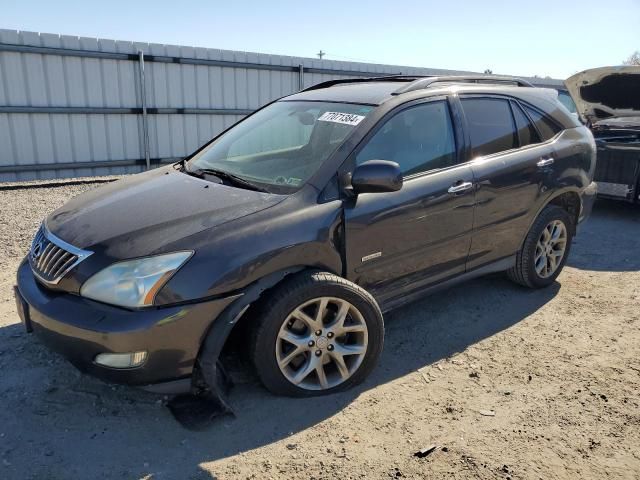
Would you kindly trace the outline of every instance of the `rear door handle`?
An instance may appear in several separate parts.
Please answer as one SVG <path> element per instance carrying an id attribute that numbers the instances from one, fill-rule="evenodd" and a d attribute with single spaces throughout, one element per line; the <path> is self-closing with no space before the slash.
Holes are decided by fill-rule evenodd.
<path id="1" fill-rule="evenodd" d="M 537 162 L 537 167 L 540 168 L 544 168 L 550 166 L 554 163 L 554 159 L 552 158 L 548 158 L 546 159 L 541 159 L 541 160 Z"/>
<path id="2" fill-rule="evenodd" d="M 462 183 L 457 183 L 448 188 L 448 193 L 453 194 L 461 193 L 470 189 L 474 186 L 472 182 L 460 182 Z"/>

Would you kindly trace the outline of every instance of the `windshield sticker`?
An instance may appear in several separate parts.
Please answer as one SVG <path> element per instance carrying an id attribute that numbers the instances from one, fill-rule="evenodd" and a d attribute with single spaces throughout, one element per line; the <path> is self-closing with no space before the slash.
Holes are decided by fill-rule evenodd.
<path id="1" fill-rule="evenodd" d="M 323 121 L 332 122 L 354 126 L 359 124 L 365 117 L 360 115 L 343 113 L 337 112 L 326 112 L 318 118 L 318 121 Z"/>

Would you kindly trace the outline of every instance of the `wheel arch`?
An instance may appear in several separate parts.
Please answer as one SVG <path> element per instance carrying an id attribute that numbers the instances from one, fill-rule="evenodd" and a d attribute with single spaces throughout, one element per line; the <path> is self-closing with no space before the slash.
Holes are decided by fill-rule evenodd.
<path id="1" fill-rule="evenodd" d="M 530 220 L 526 230 L 523 234 L 520 243 L 520 247 L 521 249 L 529 231 L 542 211 L 549 205 L 555 205 L 561 207 L 571 215 L 574 220 L 573 231 L 574 235 L 582 207 L 582 198 L 578 189 L 572 188 L 567 188 L 565 189 L 559 190 L 546 199 L 537 210 Z"/>
<path id="2" fill-rule="evenodd" d="M 573 190 L 569 190 L 564 192 L 556 194 L 550 199 L 548 201 L 543 208 L 549 205 L 555 205 L 560 207 L 567 211 L 574 221 L 573 227 L 575 232 L 575 227 L 577 226 L 579 217 L 582 210 L 582 199 L 578 191 Z"/>
<path id="3" fill-rule="evenodd" d="M 227 375 L 219 360 L 220 355 L 224 349 L 234 331 L 248 326 L 251 319 L 251 314 L 254 309 L 266 295 L 290 276 L 305 271 L 326 271 L 341 276 L 341 272 L 310 265 L 297 265 L 277 271 L 263 277 L 249 285 L 241 292 L 241 296 L 225 309 L 219 316 L 212 320 L 210 325 L 202 337 L 197 358 L 197 364 L 205 381 L 211 390 L 227 382 Z M 216 391 L 219 396 L 224 392 Z"/>

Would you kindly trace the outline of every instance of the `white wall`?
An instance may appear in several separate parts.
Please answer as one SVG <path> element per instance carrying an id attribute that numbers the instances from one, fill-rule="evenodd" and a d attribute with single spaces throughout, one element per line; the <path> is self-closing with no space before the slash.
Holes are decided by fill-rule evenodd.
<path id="1" fill-rule="evenodd" d="M 222 130 L 242 118 L 241 114 L 300 89 L 299 64 L 304 66 L 303 86 L 307 87 L 326 80 L 373 74 L 457 74 L 469 72 L 337 61 L 168 45 L 151 44 L 5 30 L 0 30 L 0 181 L 25 180 L 128 173 L 144 170 L 143 115 L 136 113 L 103 112 L 99 109 L 128 109 L 142 107 L 139 63 L 135 55 L 141 50 L 145 55 L 257 64 L 253 66 L 207 65 L 145 61 L 146 104 L 148 108 L 221 109 L 215 113 L 152 113 L 148 115 L 150 157 L 157 161 L 187 155 Z M 16 46 L 45 47 L 132 55 L 130 59 L 88 58 L 63 52 L 37 53 L 5 50 Z M 139 165 L 80 168 L 47 169 L 48 164 L 112 161 L 124 164 L 138 161 Z M 97 113 L 71 113 L 63 108 L 54 114 L 49 110 L 33 112 L 33 107 L 93 107 Z M 562 82 L 555 80 L 530 79 L 534 82 L 560 86 Z M 31 113 L 20 113 L 18 107 L 32 107 Z M 291 70 L 270 70 L 264 65 Z M 339 74 L 325 70 L 340 70 Z M 223 110 L 238 110 L 242 112 L 227 112 Z"/>

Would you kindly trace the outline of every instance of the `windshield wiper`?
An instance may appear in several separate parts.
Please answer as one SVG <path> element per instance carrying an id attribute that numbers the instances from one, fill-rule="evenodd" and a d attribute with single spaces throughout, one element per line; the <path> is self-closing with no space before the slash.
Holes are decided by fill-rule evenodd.
<path id="1" fill-rule="evenodd" d="M 186 169 L 184 170 L 193 175 L 201 177 L 207 174 L 215 176 L 223 180 L 227 180 L 231 183 L 248 189 L 265 193 L 268 193 L 268 190 L 258 186 L 242 177 L 222 170 L 207 168 L 200 168 L 193 170 Z"/>

